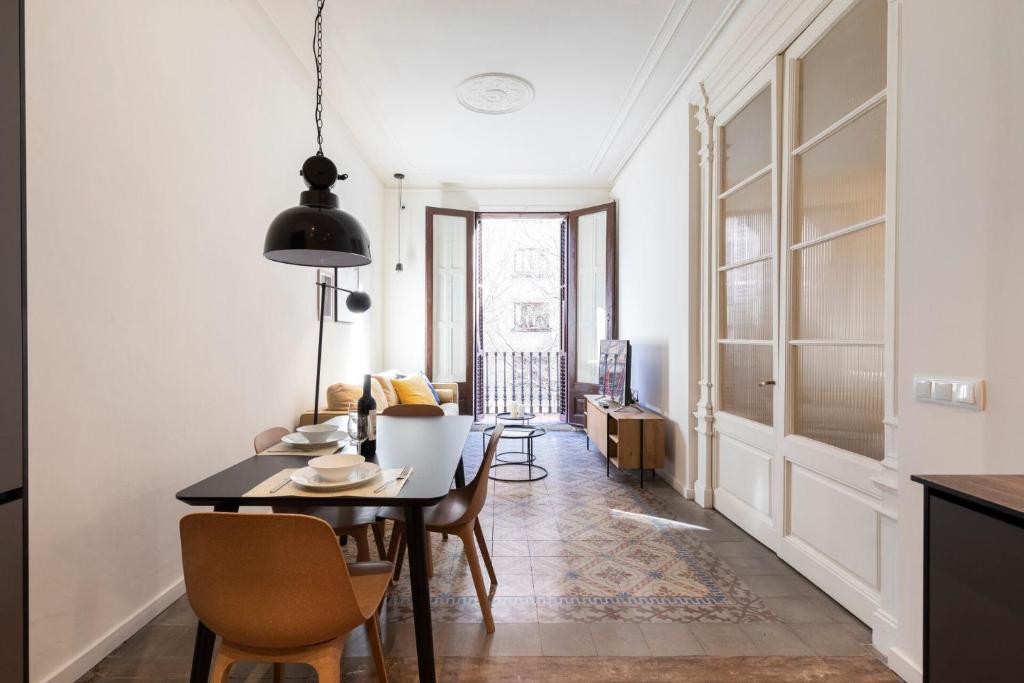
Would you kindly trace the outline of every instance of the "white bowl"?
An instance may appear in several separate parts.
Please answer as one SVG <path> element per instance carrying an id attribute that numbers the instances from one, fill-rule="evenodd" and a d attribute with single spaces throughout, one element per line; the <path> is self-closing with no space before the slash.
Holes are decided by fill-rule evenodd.
<path id="1" fill-rule="evenodd" d="M 338 429 L 335 425 L 327 424 L 317 424 L 298 427 L 297 431 L 305 437 L 312 443 L 325 443 Z"/>
<path id="2" fill-rule="evenodd" d="M 311 459 L 308 463 L 322 480 L 332 482 L 343 482 L 366 460 L 363 456 L 350 453 L 341 453 L 321 456 Z"/>

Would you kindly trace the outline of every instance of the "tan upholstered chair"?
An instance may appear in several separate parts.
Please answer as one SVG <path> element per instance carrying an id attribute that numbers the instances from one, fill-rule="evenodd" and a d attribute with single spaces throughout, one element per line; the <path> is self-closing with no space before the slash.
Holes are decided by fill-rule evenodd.
<path id="1" fill-rule="evenodd" d="M 477 555 L 477 543 L 492 584 L 497 584 L 497 579 L 478 517 L 486 501 L 489 473 L 501 435 L 503 427 L 499 426 L 494 431 L 476 475 L 467 486 L 452 490 L 441 502 L 423 511 L 429 539 L 429 532 L 457 535 L 461 539 L 483 615 L 487 633 L 493 633 L 495 629 L 490 607 L 488 592 L 484 585 Z M 406 545 L 404 530 L 404 511 L 399 508 L 382 508 L 380 516 L 394 521 L 389 557 L 395 564 L 395 577 L 399 576 Z"/>
<path id="2" fill-rule="evenodd" d="M 304 662 L 313 666 L 321 682 L 340 681 L 340 660 L 347 634 L 362 623 L 366 625 L 380 681 L 387 681 L 376 614 L 390 584 L 392 565 L 384 561 L 347 566 L 331 527 L 322 520 L 307 515 L 212 513 L 188 514 L 180 522 L 183 568 L 188 599 L 199 620 L 223 639 L 213 663 L 211 682 L 228 683 L 231 665 L 239 661 L 274 662 L 276 681 L 280 676 L 283 663 Z"/>
<path id="3" fill-rule="evenodd" d="M 396 417 L 439 417 L 445 415 L 440 406 L 425 404 L 398 404 L 386 408 L 382 413 L 383 416 Z"/>
<path id="4" fill-rule="evenodd" d="M 377 519 L 378 507 L 344 507 L 322 506 L 294 507 L 282 506 L 273 508 L 276 513 L 292 513 L 312 515 L 321 519 L 330 524 L 338 536 L 349 536 L 355 541 L 357 550 L 357 560 L 363 563 L 370 560 L 369 532 L 372 530 L 379 558 L 385 560 L 388 553 L 384 546 L 384 530 L 383 523 Z M 254 449 L 257 454 L 279 443 L 282 437 L 291 432 L 287 428 L 275 427 L 260 432 L 254 439 Z"/>

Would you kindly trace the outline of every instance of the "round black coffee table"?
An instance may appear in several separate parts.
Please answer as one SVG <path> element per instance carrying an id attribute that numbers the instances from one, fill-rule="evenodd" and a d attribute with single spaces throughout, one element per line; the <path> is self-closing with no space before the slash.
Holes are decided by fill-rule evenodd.
<path id="1" fill-rule="evenodd" d="M 529 482 L 538 481 L 548 476 L 548 470 L 542 466 L 535 464 L 536 459 L 533 452 L 533 439 L 546 434 L 546 429 L 525 425 L 511 425 L 505 426 L 500 438 L 518 440 L 520 444 L 520 450 L 510 450 L 496 453 L 495 458 L 498 462 L 492 464 L 489 478 L 495 481 L 508 482 Z M 496 476 L 493 471 L 502 467 L 514 467 L 528 467 L 528 472 L 526 478 L 512 478 Z M 483 430 L 484 439 L 492 438 L 496 425 Z M 515 460 L 505 458 L 501 456 L 521 456 L 521 459 Z"/>

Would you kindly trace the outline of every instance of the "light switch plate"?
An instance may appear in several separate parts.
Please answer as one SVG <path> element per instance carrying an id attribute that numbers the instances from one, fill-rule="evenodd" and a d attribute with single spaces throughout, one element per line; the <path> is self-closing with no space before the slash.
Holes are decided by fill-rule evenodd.
<path id="1" fill-rule="evenodd" d="M 985 406 L 985 382 L 981 379 L 957 379 L 914 376 L 913 381 L 913 393 L 915 400 L 953 407 L 977 410 L 983 410 Z"/>
<path id="2" fill-rule="evenodd" d="M 915 378 L 914 385 L 914 396 L 918 399 L 930 399 L 932 394 L 932 388 L 933 384 L 931 380 Z"/>

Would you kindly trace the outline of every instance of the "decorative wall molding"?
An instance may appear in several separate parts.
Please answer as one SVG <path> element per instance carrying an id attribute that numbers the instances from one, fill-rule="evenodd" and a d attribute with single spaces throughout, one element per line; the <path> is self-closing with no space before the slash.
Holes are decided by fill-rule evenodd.
<path id="1" fill-rule="evenodd" d="M 702 98 L 695 114 L 697 128 L 701 139 L 700 154 L 701 190 L 700 258 L 700 329 L 699 333 L 700 353 L 700 395 L 693 415 L 696 419 L 697 445 L 697 477 L 694 483 L 694 500 L 703 507 L 711 508 L 714 502 L 713 497 L 715 431 L 714 427 L 715 415 L 712 401 L 713 391 L 713 346 L 712 313 L 710 305 L 713 284 L 711 279 L 717 275 L 715 258 L 712 248 L 712 209 L 714 205 L 713 172 L 714 166 L 714 118 L 709 108 L 709 101 L 704 84 L 699 83 Z"/>
<path id="2" fill-rule="evenodd" d="M 899 479 L 898 412 L 899 384 L 898 361 L 898 255 L 899 132 L 901 0 L 889 0 L 887 22 L 886 143 L 886 175 L 885 290 L 884 411 L 885 448 L 881 474 L 873 480 L 880 498 L 880 549 L 881 589 L 880 603 L 872 619 L 874 648 L 886 655 L 891 667 L 905 679 L 920 678 L 920 669 L 905 659 L 899 649 L 899 539 Z"/>

